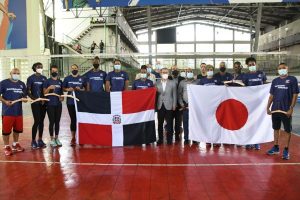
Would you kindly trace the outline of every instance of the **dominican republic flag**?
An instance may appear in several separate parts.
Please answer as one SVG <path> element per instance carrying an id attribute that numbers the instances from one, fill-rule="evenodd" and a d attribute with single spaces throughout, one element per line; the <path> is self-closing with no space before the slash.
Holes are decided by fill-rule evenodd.
<path id="1" fill-rule="evenodd" d="M 118 92 L 109 92 L 111 93 L 103 92 L 98 93 L 92 92 L 76 92 L 75 95 L 80 101 L 76 102 L 77 128 L 77 144 L 89 144 L 107 146 L 115 146 L 136 145 L 155 142 L 156 140 L 155 123 L 155 101 L 156 91 L 153 87 L 152 89 Z"/>
<path id="2" fill-rule="evenodd" d="M 211 143 L 221 143 L 245 145 L 248 144 L 258 144 L 273 141 L 273 131 L 272 127 L 271 116 L 266 114 L 267 105 L 269 94 L 270 84 L 257 86 L 245 87 L 208 86 L 188 85 L 189 111 L 189 131 L 190 139 L 195 141 Z"/>

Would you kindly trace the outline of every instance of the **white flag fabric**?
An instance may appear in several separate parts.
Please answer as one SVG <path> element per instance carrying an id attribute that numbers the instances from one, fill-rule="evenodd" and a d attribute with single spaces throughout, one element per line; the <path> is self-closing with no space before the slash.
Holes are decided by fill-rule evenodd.
<path id="1" fill-rule="evenodd" d="M 190 140 L 211 143 L 221 143 L 245 145 L 248 144 L 256 144 L 274 141 L 271 117 L 266 111 L 270 87 L 271 84 L 265 84 L 265 85 L 246 87 L 207 86 L 193 85 L 188 85 L 189 113 L 189 136 Z"/>

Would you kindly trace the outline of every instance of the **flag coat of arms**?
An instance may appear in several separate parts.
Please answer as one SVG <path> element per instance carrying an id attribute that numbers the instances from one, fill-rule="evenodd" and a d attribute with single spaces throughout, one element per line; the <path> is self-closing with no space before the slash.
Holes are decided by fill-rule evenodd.
<path id="1" fill-rule="evenodd" d="M 270 88 L 270 84 L 257 86 L 245 87 L 208 86 L 190 85 L 188 87 L 189 109 L 189 135 L 191 140 L 210 143 L 219 143 L 238 144 L 242 145 L 263 143 L 273 141 L 273 132 L 271 118 L 266 111 Z"/>
<path id="2" fill-rule="evenodd" d="M 92 92 L 76 92 L 75 95 L 80 100 L 76 102 L 77 130 L 77 144 L 90 144 L 108 146 L 121 146 L 142 144 L 156 142 L 155 125 L 155 100 L 156 90 L 152 88 L 149 89 L 119 92 L 102 92 L 98 93 Z"/>

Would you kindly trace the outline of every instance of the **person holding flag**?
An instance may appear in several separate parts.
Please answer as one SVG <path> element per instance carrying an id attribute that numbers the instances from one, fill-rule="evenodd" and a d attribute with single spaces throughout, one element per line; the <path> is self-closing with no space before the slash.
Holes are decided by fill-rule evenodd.
<path id="1" fill-rule="evenodd" d="M 78 71 L 79 67 L 75 64 L 74 63 L 71 67 L 71 75 L 68 76 L 64 79 L 63 84 L 63 90 L 66 92 L 68 92 L 68 95 L 72 95 L 72 92 L 75 91 L 84 91 L 84 79 L 83 77 L 79 75 Z M 70 144 L 71 146 L 75 146 L 76 144 L 75 134 L 76 132 L 76 112 L 74 100 L 75 99 L 67 97 L 67 106 L 69 115 L 71 120 L 70 129 L 72 134 L 72 138 Z"/>
<path id="2" fill-rule="evenodd" d="M 62 86 L 62 82 L 59 78 L 58 73 L 58 66 L 54 65 L 50 67 L 50 69 L 51 77 L 44 82 L 43 86 L 43 90 L 44 94 L 49 100 L 49 102 L 47 102 L 47 112 L 49 120 L 49 131 L 51 140 L 50 145 L 52 147 L 62 146 L 62 144 L 58 138 L 60 127 L 60 122 L 62 110 L 62 104 L 61 102 L 65 99 L 59 95 L 63 94 Z M 54 125 L 55 127 L 55 137 L 54 134 Z"/>
<path id="3" fill-rule="evenodd" d="M 289 159 L 289 147 L 291 136 L 292 125 L 291 125 L 293 110 L 296 104 L 299 92 L 298 81 L 296 77 L 288 75 L 288 67 L 285 63 L 281 63 L 278 67 L 278 71 L 279 77 L 275 78 L 272 82 L 271 88 L 270 90 L 270 94 L 267 106 L 267 113 L 272 116 L 272 124 L 274 131 L 274 146 L 266 153 L 269 155 L 279 154 L 279 136 L 281 124 L 282 123 L 284 127 L 285 132 L 289 135 L 285 147 L 283 151 L 282 159 L 287 160 Z"/>
<path id="4" fill-rule="evenodd" d="M 20 70 L 17 68 L 13 68 L 10 73 L 11 78 L 3 80 L 0 84 L 0 99 L 2 102 L 2 131 L 3 141 L 5 146 L 4 148 L 4 152 L 6 156 L 11 156 L 15 152 L 22 152 L 25 150 L 19 143 L 19 136 L 23 131 L 23 119 L 22 102 L 27 102 L 27 93 L 25 84 L 20 79 Z M 11 148 L 9 144 L 9 140 L 11 132 L 13 132 L 13 143 Z M 22 101 L 13 102 L 17 100 L 21 100 Z"/>
<path id="5" fill-rule="evenodd" d="M 129 80 L 128 74 L 124 71 L 121 70 L 121 64 L 120 60 L 116 59 L 115 61 L 114 59 L 114 71 L 109 72 L 106 78 L 106 85 L 105 83 L 106 92 L 111 92 L 128 90 Z"/>
<path id="6" fill-rule="evenodd" d="M 250 57 L 246 59 L 246 65 L 248 66 L 249 72 L 244 74 L 243 78 L 243 82 L 245 85 L 246 86 L 254 86 L 266 84 L 267 77 L 266 76 L 264 72 L 260 71 L 257 70 L 256 61 L 256 59 L 252 57 Z M 246 149 L 250 149 L 255 148 L 256 150 L 260 150 L 260 144 L 253 144 L 255 145 L 248 144 L 250 145 L 246 145 Z"/>

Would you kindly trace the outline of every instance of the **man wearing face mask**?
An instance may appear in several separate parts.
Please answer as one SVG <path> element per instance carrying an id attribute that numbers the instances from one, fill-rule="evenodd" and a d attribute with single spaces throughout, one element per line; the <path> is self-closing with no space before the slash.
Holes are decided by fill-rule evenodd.
<path id="1" fill-rule="evenodd" d="M 31 147 L 32 149 L 45 148 L 46 146 L 42 139 L 44 126 L 44 120 L 46 113 L 46 106 L 45 102 L 39 101 L 32 103 L 31 106 L 34 122 L 32 128 L 32 138 Z M 37 63 L 33 64 L 32 69 L 35 73 L 30 76 L 27 80 L 27 88 L 28 96 L 33 100 L 44 97 L 43 92 L 43 84 L 47 79 L 46 77 L 42 75 L 43 70 L 43 66 L 42 63 Z M 39 132 L 39 138 L 37 142 L 36 141 L 36 140 L 37 128 Z"/>
<path id="2" fill-rule="evenodd" d="M 20 80 L 20 70 L 17 68 L 13 68 L 10 73 L 11 78 L 4 80 L 0 84 L 0 95 L 1 95 L 0 99 L 2 102 L 2 131 L 3 141 L 5 146 L 4 148 L 4 152 L 6 156 L 11 156 L 15 152 L 21 152 L 25 150 L 19 143 L 19 134 L 23 132 L 23 121 L 22 102 L 19 102 L 12 104 L 12 101 L 27 97 L 27 92 L 25 84 Z M 9 140 L 11 132 L 13 132 L 13 144 L 11 149 L 9 144 Z M 23 100 L 23 102 L 27 102 L 27 100 Z"/>
<path id="3" fill-rule="evenodd" d="M 121 64 L 120 60 L 116 60 L 118 59 L 114 60 L 114 71 L 109 72 L 106 78 L 106 91 L 109 92 L 121 91 L 128 90 L 129 79 L 128 74 L 124 71 L 121 70 Z"/>
<path id="4" fill-rule="evenodd" d="M 62 146 L 62 144 L 58 138 L 60 127 L 60 122 L 62 110 L 62 103 L 61 103 L 64 99 L 63 97 L 53 96 L 55 95 L 51 95 L 46 97 L 50 100 L 47 103 L 47 113 L 49 121 L 49 131 L 51 140 L 50 142 L 50 146 L 53 147 Z M 58 95 L 63 95 L 62 82 L 59 78 L 58 73 L 58 68 L 56 65 L 52 65 L 50 68 L 51 77 L 44 82 L 43 86 L 43 90 L 44 94 L 54 93 Z M 54 137 L 54 133 L 55 131 L 55 135 Z"/>
<path id="5" fill-rule="evenodd" d="M 105 87 L 105 78 L 106 80 L 107 73 L 99 69 L 100 63 L 100 58 L 97 56 L 96 56 L 93 61 L 93 66 L 94 68 L 85 75 L 87 91 L 96 92 L 103 92 Z"/>
<path id="6" fill-rule="evenodd" d="M 242 81 L 243 79 L 244 72 L 243 74 L 242 72 L 242 68 L 241 63 L 237 61 L 237 62 L 234 63 L 234 68 L 233 66 L 234 71 L 233 76 L 233 80 L 238 80 Z"/>
<path id="7" fill-rule="evenodd" d="M 154 87 L 153 84 L 152 80 L 149 80 L 147 77 L 147 66 L 145 65 L 144 64 L 141 68 L 139 79 L 135 80 L 132 85 L 132 90 L 146 89 L 149 88 Z"/>
<path id="8" fill-rule="evenodd" d="M 149 69 L 146 65 L 142 65 L 141 68 L 146 69 L 146 73 L 147 79 L 151 80 L 153 83 L 154 85 L 156 81 L 156 79 L 155 75 L 151 73 L 152 72 L 150 67 Z M 141 74 L 143 73 L 138 73 L 136 76 L 135 80 L 137 80 L 141 79 Z"/>
<path id="9" fill-rule="evenodd" d="M 214 75 L 216 79 L 218 79 L 221 84 L 224 85 L 224 81 L 229 81 L 233 79 L 233 77 L 230 73 L 226 72 L 226 66 L 225 62 L 221 62 L 219 66 L 219 68 L 220 72 L 219 72 Z"/>
<path id="10" fill-rule="evenodd" d="M 167 68 L 163 68 L 161 71 L 161 80 L 158 81 L 156 85 L 157 91 L 157 106 L 156 104 L 158 115 L 158 132 L 159 138 L 157 142 L 158 146 L 159 145 L 163 143 L 163 126 L 165 120 L 167 124 L 167 142 L 168 144 L 172 144 L 173 135 L 172 128 L 172 117 L 173 111 L 175 111 L 177 104 L 177 87 L 174 81 L 168 79 L 169 74 L 169 70 Z"/>
<path id="11" fill-rule="evenodd" d="M 206 63 L 201 63 L 200 68 L 201 72 L 198 76 L 197 74 L 197 79 L 199 79 L 199 80 L 207 76 L 206 73 Z"/>
<path id="12" fill-rule="evenodd" d="M 281 63 L 278 67 L 278 71 L 279 77 L 275 78 L 272 82 L 267 108 L 267 113 L 272 116 L 272 123 L 274 131 L 274 146 L 266 153 L 270 155 L 279 154 L 279 138 L 281 123 L 283 124 L 285 132 L 289 135 L 282 155 L 282 159 L 287 160 L 289 159 L 289 147 L 291 136 L 292 127 L 291 125 L 293 110 L 296 104 L 299 92 L 298 81 L 296 77 L 288 75 L 288 67 L 285 63 Z"/>
<path id="13" fill-rule="evenodd" d="M 175 129 L 175 140 L 176 142 L 180 141 L 180 135 L 182 131 L 182 112 L 180 104 L 178 102 L 176 109 L 173 113 L 172 127 L 172 131 L 173 133 Z M 184 80 L 185 80 L 185 78 L 180 76 L 178 69 L 176 65 L 171 66 L 172 74 L 173 75 L 169 76 L 169 79 L 174 81 L 176 85 L 177 90 L 181 81 Z M 175 127 L 174 124 L 174 120 L 175 122 Z"/>
<path id="14" fill-rule="evenodd" d="M 189 116 L 188 99 L 187 86 L 191 84 L 196 84 L 197 82 L 198 81 L 194 79 L 194 74 L 191 68 L 188 68 L 186 71 L 186 79 L 180 82 L 179 86 L 178 87 L 178 101 L 183 111 L 183 119 L 184 137 L 184 144 L 189 144 L 190 140 L 189 139 Z"/>
<path id="15" fill-rule="evenodd" d="M 252 57 L 250 57 L 246 59 L 246 65 L 248 66 L 249 72 L 244 74 L 243 78 L 243 82 L 245 85 L 246 86 L 254 86 L 261 85 L 265 84 L 267 79 L 266 75 L 262 71 L 258 71 L 257 68 L 256 63 L 256 59 Z M 260 146 L 259 144 L 255 144 L 253 145 L 246 145 L 246 149 L 250 149 L 255 148 L 256 150 L 260 150 Z"/>
<path id="16" fill-rule="evenodd" d="M 74 63 L 71 67 L 71 75 L 68 76 L 64 79 L 63 84 L 63 90 L 66 92 L 68 92 L 68 95 L 73 95 L 73 91 L 84 91 L 84 81 L 83 77 L 79 75 L 78 71 L 79 67 L 75 64 Z M 68 111 L 71 121 L 70 128 L 72 136 L 72 138 L 70 144 L 71 146 L 75 146 L 76 144 L 75 134 L 76 132 L 76 111 L 75 106 L 74 99 L 70 98 L 67 98 L 67 105 Z"/>
<path id="17" fill-rule="evenodd" d="M 154 74 L 155 78 L 155 79 L 159 79 L 160 77 L 160 73 L 156 72 L 156 70 L 153 70 L 152 65 L 151 64 L 147 64 L 147 72 L 150 73 Z M 156 83 L 154 82 L 153 82 L 154 84 Z"/>
<path id="18" fill-rule="evenodd" d="M 207 86 L 212 85 L 222 85 L 218 79 L 214 76 L 214 67 L 211 65 L 207 65 L 206 67 L 207 73 L 206 71 L 207 77 L 205 77 L 201 79 L 200 80 L 197 84 L 198 85 L 203 85 Z"/>

